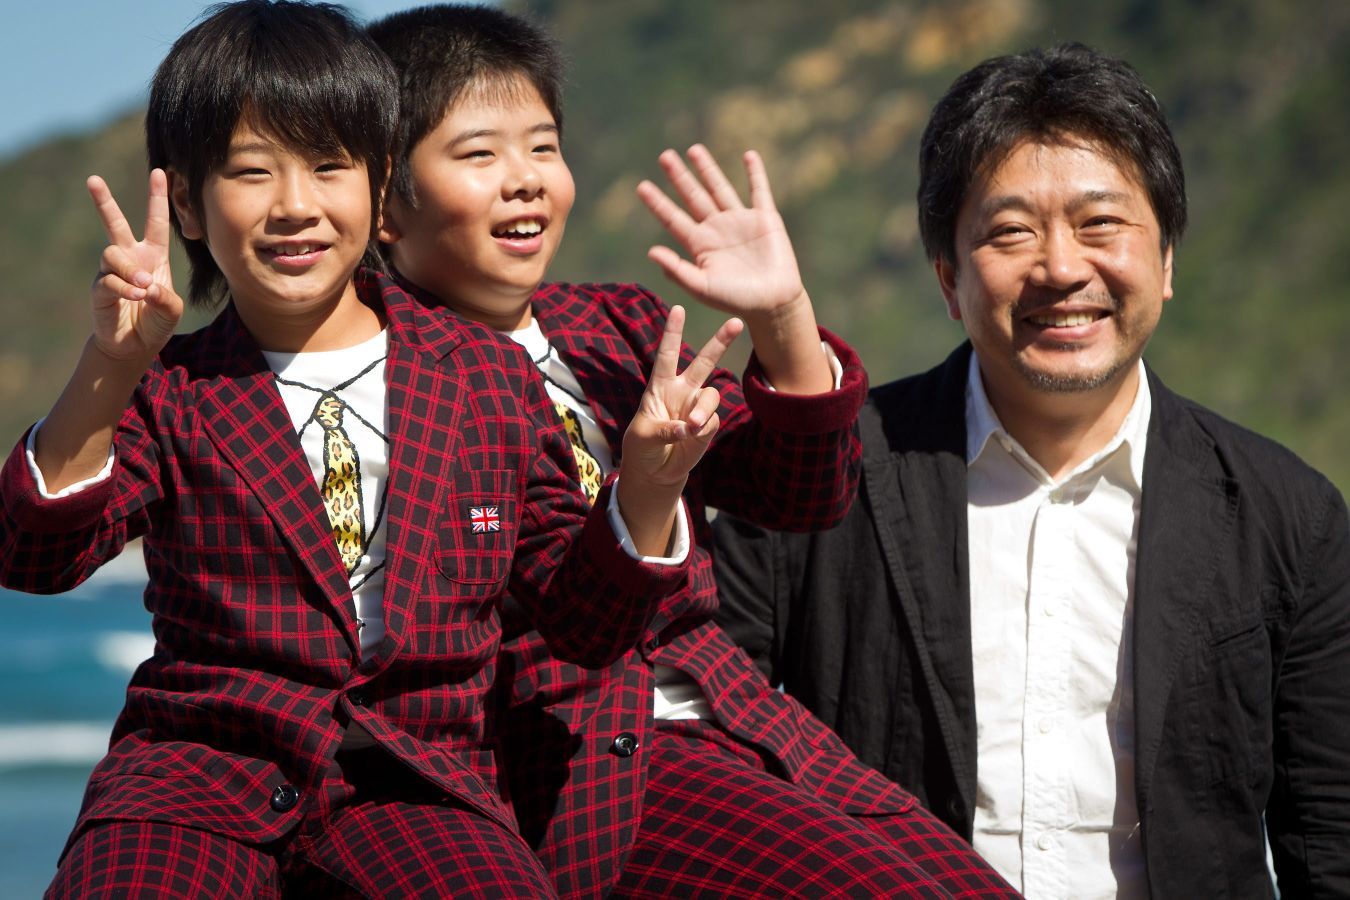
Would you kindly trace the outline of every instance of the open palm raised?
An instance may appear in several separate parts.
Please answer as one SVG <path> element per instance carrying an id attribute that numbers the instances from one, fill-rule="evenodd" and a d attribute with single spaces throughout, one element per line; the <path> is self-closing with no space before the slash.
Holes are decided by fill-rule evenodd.
<path id="1" fill-rule="evenodd" d="M 805 293 L 789 236 L 775 204 L 763 161 L 755 151 L 746 151 L 743 159 L 749 182 L 750 206 L 746 206 L 707 148 L 697 143 L 687 152 L 697 174 L 690 170 L 678 153 L 668 149 L 659 156 L 660 165 L 683 204 L 683 209 L 650 181 L 644 180 L 636 187 L 640 199 L 693 260 L 685 259 L 669 247 L 654 245 L 647 254 L 676 284 L 714 308 L 742 316 L 769 313 L 804 299 Z"/>

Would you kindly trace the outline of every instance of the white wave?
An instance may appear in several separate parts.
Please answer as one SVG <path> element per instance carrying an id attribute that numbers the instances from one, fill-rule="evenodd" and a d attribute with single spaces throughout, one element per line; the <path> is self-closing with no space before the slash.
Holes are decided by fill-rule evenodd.
<path id="1" fill-rule="evenodd" d="M 96 659 L 106 668 L 131 674 L 145 659 L 152 655 L 155 643 L 153 635 L 148 632 L 114 631 L 99 635 L 94 640 L 93 652 Z"/>
<path id="2" fill-rule="evenodd" d="M 92 764 L 106 754 L 111 727 L 110 723 L 69 721 L 59 722 L 0 726 L 0 770 L 36 765 L 65 764 Z"/>

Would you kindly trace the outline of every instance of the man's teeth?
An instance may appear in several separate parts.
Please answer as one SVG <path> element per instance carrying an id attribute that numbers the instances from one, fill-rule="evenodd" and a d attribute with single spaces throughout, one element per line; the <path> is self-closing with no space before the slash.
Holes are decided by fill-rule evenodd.
<path id="1" fill-rule="evenodd" d="M 1043 315 L 1035 315 L 1028 318 L 1035 325 L 1058 327 L 1070 327 L 1090 324 L 1096 320 L 1097 314 L 1084 312 Z"/>
<path id="2" fill-rule="evenodd" d="M 496 232 L 497 236 L 506 237 L 530 237 L 538 234 L 544 229 L 539 221 L 532 220 L 524 220 L 512 223 Z"/>

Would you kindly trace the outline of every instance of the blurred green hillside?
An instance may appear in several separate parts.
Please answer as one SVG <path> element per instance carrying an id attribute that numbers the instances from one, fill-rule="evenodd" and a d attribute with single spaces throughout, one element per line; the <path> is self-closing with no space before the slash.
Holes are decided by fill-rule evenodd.
<path id="1" fill-rule="evenodd" d="M 1350 122 L 1350 5 L 1336 0 L 1099 0 L 1091 5 L 1061 0 L 834 0 L 830 4 L 636 0 L 540 1 L 522 5 L 555 28 L 571 59 L 564 147 L 578 182 L 578 200 L 554 275 L 569 280 L 641 280 L 676 301 L 683 298 L 644 257 L 660 231 L 634 198 L 637 180 L 659 174 L 654 159 L 661 149 L 705 141 L 730 170 L 747 146 L 763 153 L 821 319 L 858 347 L 876 384 L 938 362 L 962 335 L 947 319 L 918 239 L 913 202 L 918 136 L 930 107 L 956 74 L 988 55 L 1076 39 L 1132 60 L 1169 111 L 1187 166 L 1192 226 L 1177 255 L 1176 292 L 1147 358 L 1172 387 L 1290 446 L 1350 493 L 1350 382 L 1340 347 L 1350 346 Z M 2 295 L 10 324 L 0 334 L 0 428 L 12 436 L 45 410 L 60 388 L 87 331 L 87 291 L 103 241 L 82 184 L 91 171 L 106 175 L 134 223 L 143 215 L 144 169 L 137 113 L 98 132 L 44 144 L 0 165 Z M 690 339 L 698 341 L 714 327 L 715 315 L 696 311 Z"/>

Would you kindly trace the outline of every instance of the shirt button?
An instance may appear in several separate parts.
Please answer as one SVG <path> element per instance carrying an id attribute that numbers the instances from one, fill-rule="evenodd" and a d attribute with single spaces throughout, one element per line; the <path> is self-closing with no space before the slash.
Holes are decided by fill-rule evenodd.
<path id="1" fill-rule="evenodd" d="M 1037 839 L 1036 846 L 1043 851 L 1048 851 L 1055 845 L 1049 834 L 1042 833 Z"/>
<path id="2" fill-rule="evenodd" d="M 617 756 L 624 758 L 630 757 L 638 750 L 640 743 L 638 737 L 634 734 L 630 732 L 623 732 L 614 737 L 611 747 L 611 752 Z"/>
<path id="3" fill-rule="evenodd" d="M 294 808 L 298 803 L 300 796 L 298 789 L 289 784 L 284 784 L 277 787 L 273 792 L 270 799 L 270 807 L 277 812 L 286 812 Z"/>
<path id="4" fill-rule="evenodd" d="M 360 707 L 364 707 L 367 701 L 367 697 L 366 693 L 363 689 L 358 687 L 348 691 L 348 698 L 353 705 Z"/>
<path id="5" fill-rule="evenodd" d="M 1040 733 L 1045 734 L 1053 730 L 1054 724 L 1053 720 L 1049 717 L 1043 717 L 1038 722 L 1037 726 Z"/>

